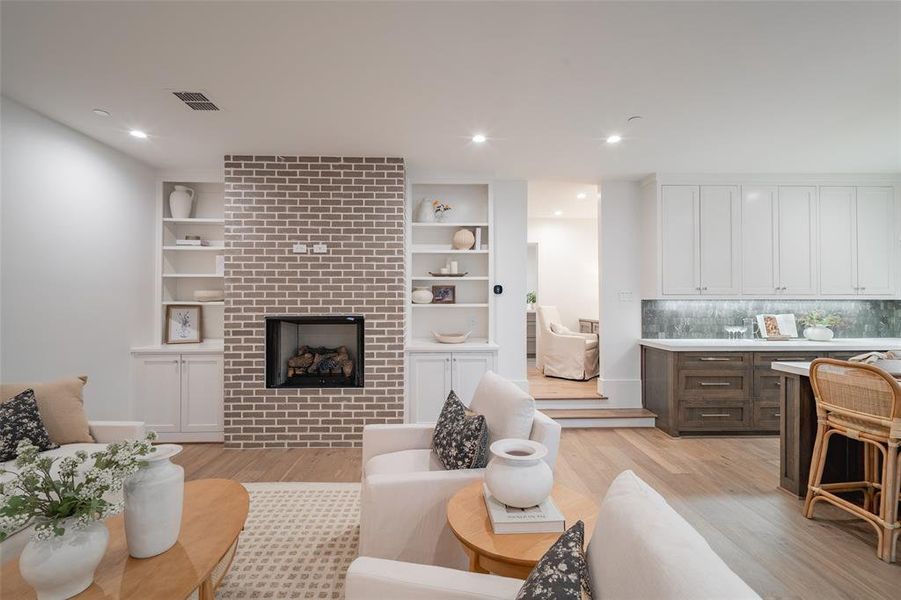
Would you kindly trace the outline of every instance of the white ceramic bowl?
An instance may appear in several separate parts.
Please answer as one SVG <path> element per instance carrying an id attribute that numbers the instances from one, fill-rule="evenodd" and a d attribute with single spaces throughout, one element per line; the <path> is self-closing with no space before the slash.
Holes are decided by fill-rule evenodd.
<path id="1" fill-rule="evenodd" d="M 433 335 L 439 343 L 452 344 L 457 344 L 465 342 L 472 332 L 460 333 L 439 333 L 432 331 Z"/>

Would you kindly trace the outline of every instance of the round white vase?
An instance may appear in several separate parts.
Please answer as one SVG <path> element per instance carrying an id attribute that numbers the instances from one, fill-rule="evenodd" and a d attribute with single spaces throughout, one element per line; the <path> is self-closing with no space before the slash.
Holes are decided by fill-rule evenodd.
<path id="1" fill-rule="evenodd" d="M 427 223 L 435 221 L 435 215 L 431 203 L 431 201 L 426 198 L 422 198 L 417 208 L 417 215 L 416 222 Z"/>
<path id="2" fill-rule="evenodd" d="M 806 339 L 813 341 L 829 341 L 833 339 L 834 335 L 833 331 L 826 327 L 808 327 L 804 329 L 803 334 Z"/>
<path id="3" fill-rule="evenodd" d="M 170 213 L 172 217 L 182 219 L 190 217 L 192 210 L 194 197 L 195 193 L 193 189 L 180 185 L 174 185 L 174 191 L 170 193 L 169 200 Z"/>
<path id="4" fill-rule="evenodd" d="M 430 289 L 421 287 L 419 288 L 414 288 L 412 294 L 412 302 L 418 304 L 427 304 L 431 303 L 433 299 L 433 295 Z"/>
<path id="5" fill-rule="evenodd" d="M 543 459 L 548 453 L 547 448 L 541 443 L 529 440 L 513 439 L 502 439 L 491 444 L 490 451 L 493 457 L 486 468 L 485 482 L 492 495 L 501 502 L 509 506 L 524 508 L 535 506 L 545 500 L 549 495 L 553 486 L 553 472 Z"/>
<path id="6" fill-rule="evenodd" d="M 177 540 L 180 531 L 184 491 L 184 471 L 182 467 L 173 463 L 169 460 L 181 451 L 183 447 L 173 444 L 156 445 L 154 454 L 141 458 L 149 463 L 125 481 L 124 488 L 126 538 L 130 556 L 137 558 L 146 558 L 158 555 L 172 547 Z"/>
<path id="7" fill-rule="evenodd" d="M 76 529 L 73 525 L 74 520 L 70 519 L 63 523 L 65 534 L 45 540 L 30 539 L 19 557 L 19 569 L 24 580 L 35 589 L 38 600 L 62 600 L 77 595 L 93 583 L 94 573 L 106 550 L 109 537 L 108 529 L 102 521 L 94 521 L 85 527 Z"/>

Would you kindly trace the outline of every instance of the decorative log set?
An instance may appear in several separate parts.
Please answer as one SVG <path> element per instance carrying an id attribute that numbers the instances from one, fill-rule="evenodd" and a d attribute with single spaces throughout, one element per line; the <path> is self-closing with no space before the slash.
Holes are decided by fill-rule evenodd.
<path id="1" fill-rule="evenodd" d="M 348 378 L 352 375 L 354 368 L 353 360 L 349 356 L 347 346 L 342 346 L 337 348 L 311 347 L 305 345 L 298 348 L 296 355 L 288 360 L 288 377 L 329 374 L 341 374 Z"/>

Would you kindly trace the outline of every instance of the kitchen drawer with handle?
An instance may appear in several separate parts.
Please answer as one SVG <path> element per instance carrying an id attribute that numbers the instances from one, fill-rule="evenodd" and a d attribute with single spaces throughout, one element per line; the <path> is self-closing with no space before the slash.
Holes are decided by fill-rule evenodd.
<path id="1" fill-rule="evenodd" d="M 782 378 L 781 374 L 768 368 L 756 368 L 754 372 L 752 396 L 758 399 L 778 402 L 782 394 Z"/>
<path id="2" fill-rule="evenodd" d="M 772 362 L 809 362 L 816 358 L 824 355 L 824 353 L 797 353 L 775 352 L 755 352 L 753 362 L 755 367 L 770 367 Z"/>
<path id="3" fill-rule="evenodd" d="M 680 370 L 678 380 L 678 393 L 680 397 L 714 397 L 738 399 L 750 397 L 750 378 L 746 371 L 724 369 L 720 371 L 694 371 Z"/>
<path id="4" fill-rule="evenodd" d="M 737 369 L 749 367 L 751 361 L 751 353 L 729 352 L 685 352 L 678 355 L 678 366 L 683 369 L 720 369 L 733 368 Z"/>
<path id="5" fill-rule="evenodd" d="M 754 404 L 753 413 L 753 429 L 760 431 L 768 431 L 779 432 L 780 428 L 780 407 L 778 403 L 766 402 L 760 402 Z"/>
<path id="6" fill-rule="evenodd" d="M 751 416 L 749 403 L 731 404 L 725 404 L 719 405 L 710 405 L 696 406 L 689 404 L 681 405 L 679 430 L 715 431 L 749 429 L 751 422 Z"/>

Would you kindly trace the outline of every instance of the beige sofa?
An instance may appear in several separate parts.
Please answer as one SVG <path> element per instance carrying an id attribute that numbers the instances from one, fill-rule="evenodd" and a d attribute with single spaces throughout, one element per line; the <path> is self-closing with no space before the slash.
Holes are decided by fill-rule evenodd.
<path id="1" fill-rule="evenodd" d="M 593 597 L 608 600 L 742 600 L 759 599 L 758 595 L 720 559 L 698 532 L 686 521 L 655 491 L 631 471 L 624 471 L 612 483 L 601 505 L 598 521 L 587 551 Z M 361 557 L 354 561 L 347 572 L 346 600 L 479 600 L 514 600 L 522 584 L 521 580 L 406 562 Z"/>

